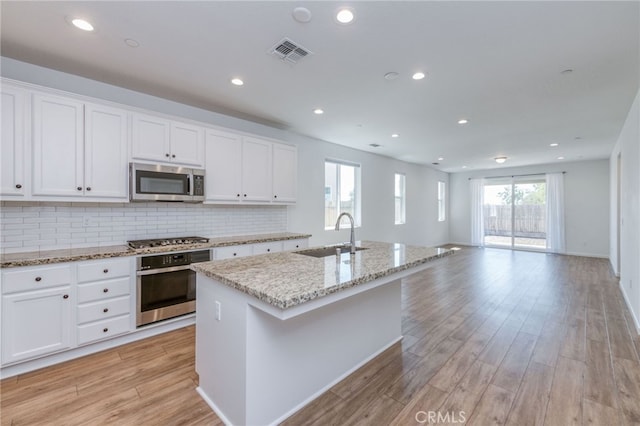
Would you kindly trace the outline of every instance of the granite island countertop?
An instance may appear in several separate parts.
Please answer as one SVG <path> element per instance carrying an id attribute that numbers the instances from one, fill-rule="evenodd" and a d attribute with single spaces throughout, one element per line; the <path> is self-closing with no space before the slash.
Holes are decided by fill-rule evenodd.
<path id="1" fill-rule="evenodd" d="M 284 310 L 323 296 L 372 281 L 428 262 L 455 253 L 451 250 L 435 247 L 423 247 L 392 243 L 365 241 L 355 244 L 366 249 L 358 251 L 353 255 L 344 252 L 338 259 L 336 255 L 317 258 L 294 252 L 282 252 L 235 259 L 221 260 L 192 264 L 191 269 L 206 276 L 252 296 L 277 308 Z"/>
<path id="2" fill-rule="evenodd" d="M 125 245 L 120 245 L 97 247 L 92 247 L 13 253 L 3 253 L 0 257 L 0 268 L 5 268 L 42 265 L 76 261 L 91 260 L 127 256 L 131 256 L 179 251 L 206 249 L 211 248 L 247 244 L 254 244 L 305 238 L 310 238 L 311 234 L 290 233 L 280 233 L 260 234 L 210 238 L 209 243 L 204 243 L 181 245 L 171 245 L 142 249 L 133 249 Z"/>

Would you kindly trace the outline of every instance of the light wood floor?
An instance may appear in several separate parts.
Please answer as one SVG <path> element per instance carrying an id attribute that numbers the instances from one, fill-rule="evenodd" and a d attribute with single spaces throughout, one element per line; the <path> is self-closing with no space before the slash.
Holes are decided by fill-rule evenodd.
<path id="1" fill-rule="evenodd" d="M 403 342 L 396 344 L 287 420 L 285 425 L 382 425 L 445 424 L 490 425 L 640 425 L 640 343 L 615 280 L 606 260 L 491 249 L 466 248 L 403 282 Z M 190 327 L 74 361 L 5 380 L 0 383 L 2 425 L 97 425 L 114 423 L 120 425 L 216 425 L 221 423 L 194 391 L 198 379 L 194 369 L 194 328 Z"/>

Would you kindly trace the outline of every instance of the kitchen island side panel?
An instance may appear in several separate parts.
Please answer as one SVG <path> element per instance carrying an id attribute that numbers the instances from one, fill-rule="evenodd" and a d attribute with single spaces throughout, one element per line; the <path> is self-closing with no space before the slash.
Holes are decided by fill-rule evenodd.
<path id="1" fill-rule="evenodd" d="M 318 396 L 365 362 L 401 338 L 401 299 L 400 280 L 396 280 L 287 320 L 280 319 L 251 306 L 247 312 L 247 424 L 273 424 L 281 421 Z"/>

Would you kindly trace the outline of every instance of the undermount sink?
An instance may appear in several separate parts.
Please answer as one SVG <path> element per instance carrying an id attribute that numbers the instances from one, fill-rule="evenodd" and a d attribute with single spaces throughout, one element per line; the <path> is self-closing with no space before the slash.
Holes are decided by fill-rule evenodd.
<path id="1" fill-rule="evenodd" d="M 319 258 L 334 255 L 336 255 L 336 249 L 340 249 L 341 253 L 346 253 L 350 252 L 350 245 L 342 245 L 340 246 L 331 246 L 304 250 L 293 252 L 295 253 Z M 364 247 L 360 247 L 356 246 L 356 251 L 368 249 Z"/>

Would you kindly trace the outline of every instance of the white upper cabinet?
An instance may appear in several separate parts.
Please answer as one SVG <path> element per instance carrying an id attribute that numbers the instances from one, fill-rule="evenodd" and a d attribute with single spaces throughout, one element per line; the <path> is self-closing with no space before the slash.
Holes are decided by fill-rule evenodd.
<path id="1" fill-rule="evenodd" d="M 2 85 L 1 91 L 2 101 L 1 108 L 0 163 L 0 194 L 5 199 L 22 199 L 28 192 L 28 185 L 25 179 L 28 173 L 26 160 L 27 156 L 25 150 L 27 146 L 25 142 L 26 119 L 27 117 L 25 112 L 26 92 L 20 89 Z"/>
<path id="2" fill-rule="evenodd" d="M 272 153 L 273 155 L 273 164 L 272 168 L 273 184 L 272 190 L 273 194 L 273 201 L 279 203 L 295 203 L 297 196 L 297 147 L 280 144 L 274 144 Z"/>
<path id="3" fill-rule="evenodd" d="M 245 137 L 242 146 L 242 200 L 251 201 L 267 202 L 271 201 L 271 157 L 272 143 L 256 138 Z"/>
<path id="4" fill-rule="evenodd" d="M 132 159 L 160 162 L 202 167 L 204 160 L 204 131 L 202 127 L 142 114 L 133 114 L 133 123 Z"/>
<path id="5" fill-rule="evenodd" d="M 208 130 L 206 137 L 206 160 L 205 189 L 207 201 L 240 201 L 242 190 L 242 175 L 241 171 L 242 153 L 242 139 L 240 135 L 219 131 Z"/>
<path id="6" fill-rule="evenodd" d="M 84 172 L 85 196 L 108 198 L 127 198 L 128 177 L 127 142 L 127 135 L 128 125 L 126 112 L 121 110 L 88 103 L 85 107 L 85 165 Z"/>
<path id="7" fill-rule="evenodd" d="M 206 201 L 221 203 L 251 203 L 255 204 L 270 203 L 296 203 L 297 152 L 296 147 L 272 142 L 254 137 L 243 136 L 235 133 L 213 130 L 208 130 L 206 137 L 206 179 L 205 183 Z"/>
<path id="8" fill-rule="evenodd" d="M 33 98 L 33 196 L 66 196 L 71 197 L 83 195 L 84 191 L 83 169 L 84 155 L 83 115 L 84 111 L 83 103 L 70 99 L 55 96 L 35 94 Z"/>
<path id="9" fill-rule="evenodd" d="M 33 101 L 33 195 L 36 199 L 43 197 L 62 197 L 72 199 L 92 198 L 107 201 L 125 201 L 127 197 L 127 113 L 122 110 L 91 104 L 87 104 L 71 99 L 47 95 L 34 94 Z"/>

